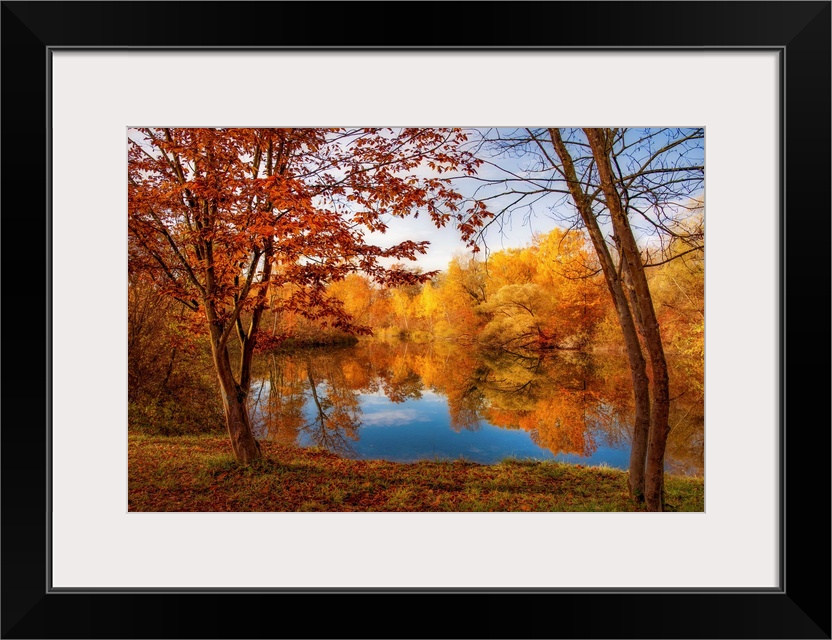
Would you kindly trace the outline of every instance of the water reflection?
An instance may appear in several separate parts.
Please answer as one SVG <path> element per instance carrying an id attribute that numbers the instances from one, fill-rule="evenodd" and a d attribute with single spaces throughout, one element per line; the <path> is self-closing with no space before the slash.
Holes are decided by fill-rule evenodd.
<path id="1" fill-rule="evenodd" d="M 512 455 L 627 467 L 633 409 L 629 372 L 624 356 L 566 352 L 530 357 L 506 353 L 483 353 L 446 343 L 387 343 L 368 339 L 353 347 L 267 355 L 258 360 L 251 401 L 258 437 L 304 446 L 318 445 L 345 457 L 408 460 L 463 457 L 490 464 Z M 702 367 L 680 358 L 671 358 L 671 430 L 666 461 L 669 472 L 702 474 L 704 441 Z"/>

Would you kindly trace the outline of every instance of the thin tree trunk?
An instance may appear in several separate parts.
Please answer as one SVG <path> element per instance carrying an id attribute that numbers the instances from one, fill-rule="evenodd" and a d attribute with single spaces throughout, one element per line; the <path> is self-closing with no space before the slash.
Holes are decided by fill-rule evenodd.
<path id="1" fill-rule="evenodd" d="M 645 467 L 650 425 L 650 405 L 649 382 L 646 370 L 646 364 L 636 330 L 634 319 L 619 275 L 601 230 L 577 178 L 572 159 L 557 129 L 550 129 L 549 133 L 557 154 L 561 161 L 572 198 L 587 229 L 599 260 L 615 307 L 625 344 L 634 392 L 635 411 L 629 474 L 629 488 L 631 497 L 639 503 L 645 498 Z"/>
<path id="2" fill-rule="evenodd" d="M 609 155 L 610 149 L 605 129 L 584 129 L 593 153 L 615 233 L 622 250 L 627 271 L 632 281 L 635 316 L 640 332 L 644 338 L 650 362 L 651 375 L 652 405 L 645 477 L 645 499 L 648 509 L 655 511 L 663 511 L 664 460 L 669 428 L 669 383 L 667 366 L 658 323 L 640 253 L 617 189 Z"/>
<path id="3" fill-rule="evenodd" d="M 257 294 L 248 331 L 241 333 L 240 377 L 240 386 L 244 394 L 248 394 L 251 381 L 251 368 L 260 322 L 266 305 L 267 287 L 262 287 Z M 271 274 L 272 267 L 271 244 L 264 250 L 264 262 L 261 277 L 261 282 L 268 282 Z"/>

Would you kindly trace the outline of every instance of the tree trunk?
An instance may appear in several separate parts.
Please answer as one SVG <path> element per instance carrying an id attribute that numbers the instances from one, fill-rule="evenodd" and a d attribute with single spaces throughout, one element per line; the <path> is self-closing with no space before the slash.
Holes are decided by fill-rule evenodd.
<path id="1" fill-rule="evenodd" d="M 229 394 L 220 380 L 227 428 L 236 460 L 241 463 L 247 464 L 261 457 L 260 446 L 253 434 L 244 397 L 234 393 Z"/>
<path id="2" fill-rule="evenodd" d="M 635 320 L 644 339 L 649 358 L 652 377 L 651 381 L 652 405 L 645 477 L 645 500 L 650 511 L 662 511 L 664 506 L 663 500 L 664 460 L 669 428 L 669 387 L 668 372 L 658 323 L 641 257 L 616 185 L 609 154 L 610 148 L 606 130 L 600 129 L 584 129 L 593 154 L 613 226 L 633 288 L 632 294 Z"/>
<path id="3" fill-rule="evenodd" d="M 591 204 L 582 190 L 575 171 L 572 159 L 557 129 L 550 129 L 549 133 L 557 154 L 563 165 L 571 196 L 586 227 L 598 257 L 615 307 L 625 344 L 634 392 L 635 411 L 629 473 L 629 489 L 631 498 L 638 502 L 644 501 L 645 491 L 645 468 L 650 425 L 650 405 L 649 382 L 646 370 L 646 364 L 636 330 L 633 314 L 624 291 L 623 284 L 597 221 L 591 209 Z"/>
<path id="4" fill-rule="evenodd" d="M 206 265 L 206 294 L 203 299 L 210 332 L 213 360 L 219 383 L 228 433 L 236 460 L 241 463 L 247 464 L 261 457 L 260 446 L 253 434 L 246 404 L 251 382 L 251 365 L 258 327 L 265 302 L 266 291 L 263 287 L 258 293 L 248 332 L 243 329 L 241 317 L 242 302 L 235 299 L 237 305 L 230 320 L 221 320 L 210 296 L 215 290 L 213 248 L 210 243 L 205 243 Z M 239 384 L 233 373 L 228 348 L 228 338 L 233 328 L 237 329 L 240 345 Z M 250 280 L 264 252 L 256 250 L 252 258 L 249 279 Z M 266 281 L 269 277 L 271 265 L 267 248 L 263 276 Z M 241 296 L 243 300 L 248 292 L 247 287 Z"/>
<path id="5" fill-rule="evenodd" d="M 232 372 L 227 346 L 221 346 L 219 342 L 219 331 L 212 328 L 212 353 L 220 387 L 224 410 L 227 430 L 232 446 L 236 460 L 241 463 L 247 464 L 261 457 L 259 444 L 255 438 L 251 426 L 246 405 L 246 394 L 236 382 Z"/>

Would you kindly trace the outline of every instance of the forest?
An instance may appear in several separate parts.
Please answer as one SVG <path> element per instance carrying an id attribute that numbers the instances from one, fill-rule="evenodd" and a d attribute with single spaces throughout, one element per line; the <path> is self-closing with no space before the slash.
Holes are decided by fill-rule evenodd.
<path id="1" fill-rule="evenodd" d="M 694 129 L 143 129 L 129 131 L 128 410 L 130 510 L 702 510 L 704 502 L 704 132 Z M 457 241 L 452 253 L 429 263 L 423 257 L 438 235 Z M 312 464 L 322 475 L 315 481 L 289 470 Z M 435 229 L 427 241 L 412 221 L 421 217 Z M 532 228 L 541 229 L 512 237 L 503 225 Z M 391 477 L 403 486 L 390 491 Z"/>

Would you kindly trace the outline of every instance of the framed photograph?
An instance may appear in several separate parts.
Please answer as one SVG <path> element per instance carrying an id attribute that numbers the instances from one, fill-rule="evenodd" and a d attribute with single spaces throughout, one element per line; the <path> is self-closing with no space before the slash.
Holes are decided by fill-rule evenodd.
<path id="1" fill-rule="evenodd" d="M 830 638 L 829 487 L 829 370 L 830 2 L 486 3 L 262 3 L 4 2 L 2 28 L 4 108 L 3 191 L 5 422 L 2 434 L 2 636 L 12 638 L 340 636 Z M 704 508 L 684 513 L 504 513 L 322 513 L 308 503 L 283 511 L 222 513 L 170 504 L 139 513 L 128 500 L 127 367 L 128 190 L 150 170 L 127 159 L 144 126 L 193 130 L 210 127 L 470 127 L 474 128 L 631 127 L 703 132 L 705 220 Z M 356 621 L 356 603 L 378 605 L 407 623 L 404 631 Z M 288 604 L 326 607 L 320 622 L 262 615 Z M 466 616 L 412 615 L 426 601 L 444 607 L 474 604 Z M 533 613 L 539 605 L 569 613 L 548 623 Z"/>

